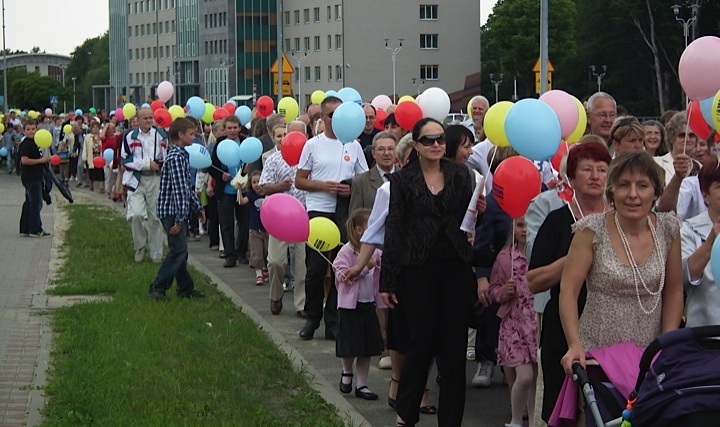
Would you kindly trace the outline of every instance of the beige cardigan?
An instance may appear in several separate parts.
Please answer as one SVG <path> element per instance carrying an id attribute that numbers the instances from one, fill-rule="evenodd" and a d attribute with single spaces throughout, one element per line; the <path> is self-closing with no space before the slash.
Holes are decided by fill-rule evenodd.
<path id="1" fill-rule="evenodd" d="M 89 134 L 85 136 L 83 147 L 82 159 L 86 164 L 88 169 L 94 169 L 95 167 L 93 161 L 94 156 L 93 155 L 93 134 Z M 97 138 L 102 143 L 98 134 Z"/>

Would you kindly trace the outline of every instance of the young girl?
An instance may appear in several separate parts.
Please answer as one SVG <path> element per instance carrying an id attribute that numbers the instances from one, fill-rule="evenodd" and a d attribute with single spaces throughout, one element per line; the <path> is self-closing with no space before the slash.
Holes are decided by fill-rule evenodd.
<path id="1" fill-rule="evenodd" d="M 250 267 L 255 268 L 256 276 L 256 285 L 260 286 L 267 282 L 268 278 L 267 262 L 269 237 L 261 222 L 260 215 L 260 207 L 264 199 L 259 184 L 261 172 L 256 170 L 251 172 L 245 188 L 246 193 L 240 201 L 241 206 L 250 202 L 249 236 L 250 256 Z"/>
<path id="2" fill-rule="evenodd" d="M 379 289 L 381 251 L 375 250 L 366 268 L 362 270 L 356 280 L 350 284 L 345 283 L 341 275 L 336 275 L 338 314 L 336 352 L 336 357 L 341 357 L 343 366 L 339 388 L 342 393 L 348 393 L 352 390 L 353 362 L 356 358 L 357 381 L 354 396 L 368 400 L 377 400 L 378 396 L 367 387 L 367 379 L 372 356 L 381 355 L 384 345 L 376 312 L 376 303 L 380 302 Z M 336 271 L 345 271 L 357 263 L 360 239 L 366 229 L 370 213 L 370 209 L 358 209 L 352 213 L 346 224 L 349 242 L 340 249 L 333 264 Z"/>
<path id="3" fill-rule="evenodd" d="M 533 295 L 529 289 L 527 279 L 528 264 L 524 254 L 526 239 L 526 226 L 524 217 L 514 220 L 514 226 L 506 246 L 498 255 L 492 270 L 489 292 L 492 300 L 500 304 L 497 316 L 501 318 L 498 353 L 498 364 L 504 367 L 511 393 L 512 420 L 506 427 L 518 427 L 523 425 L 523 415 L 526 408 L 529 419 L 529 425 L 534 425 L 535 380 L 537 372 L 537 330 L 533 305 Z"/>

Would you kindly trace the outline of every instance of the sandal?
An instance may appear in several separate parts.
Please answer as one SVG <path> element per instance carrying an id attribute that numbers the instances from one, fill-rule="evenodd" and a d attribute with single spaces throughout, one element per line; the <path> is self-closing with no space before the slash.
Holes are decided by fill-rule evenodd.
<path id="1" fill-rule="evenodd" d="M 397 405 L 397 401 L 396 398 L 392 398 L 388 396 L 387 400 L 388 404 L 392 409 L 396 410 Z M 393 382 L 399 384 L 399 381 L 391 377 L 391 386 Z"/>
<path id="2" fill-rule="evenodd" d="M 225 254 L 224 251 L 220 251 L 219 256 L 219 258 L 223 259 L 225 258 Z"/>
<path id="3" fill-rule="evenodd" d="M 466 354 L 466 360 L 471 361 L 475 361 L 476 359 L 476 353 L 474 347 L 467 347 Z"/>
<path id="4" fill-rule="evenodd" d="M 430 405 L 421 406 L 419 410 L 421 414 L 425 414 L 432 415 L 437 414 L 437 409 L 434 405 L 430 404 Z M 425 392 L 426 392 L 430 391 L 426 387 Z"/>

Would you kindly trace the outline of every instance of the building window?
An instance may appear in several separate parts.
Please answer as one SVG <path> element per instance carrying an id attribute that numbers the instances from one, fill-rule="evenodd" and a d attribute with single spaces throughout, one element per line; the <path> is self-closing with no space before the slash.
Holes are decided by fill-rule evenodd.
<path id="1" fill-rule="evenodd" d="M 320 66 L 316 66 L 314 67 L 315 77 L 315 81 L 321 81 L 321 68 Z"/>
<path id="2" fill-rule="evenodd" d="M 294 38 L 294 49 L 296 52 L 300 52 L 300 38 Z"/>
<path id="3" fill-rule="evenodd" d="M 170 53 L 170 46 L 165 46 L 166 57 L 170 58 L 168 57 L 170 57 L 169 51 Z"/>
<path id="4" fill-rule="evenodd" d="M 421 65 L 420 70 L 420 80 L 438 80 L 438 71 L 439 65 Z"/>
<path id="5" fill-rule="evenodd" d="M 339 4 L 337 5 L 335 5 L 335 20 L 341 20 L 342 18 L 342 12 L 341 5 Z"/>
<path id="6" fill-rule="evenodd" d="M 342 48 L 342 35 L 340 34 L 336 34 L 335 37 L 335 47 L 337 50 L 341 50 Z"/>
<path id="7" fill-rule="evenodd" d="M 133 49 L 129 49 L 128 55 L 128 59 L 131 60 L 133 59 L 132 50 Z"/>
<path id="8" fill-rule="evenodd" d="M 332 37 L 331 35 L 327 35 L 327 40 L 328 50 L 332 50 Z"/>
<path id="9" fill-rule="evenodd" d="M 153 47 L 153 57 L 156 58 L 158 57 L 158 53 L 157 46 L 155 47 Z"/>
<path id="10" fill-rule="evenodd" d="M 320 9 L 319 7 L 315 7 L 313 10 L 314 18 L 314 22 L 320 22 Z"/>
<path id="11" fill-rule="evenodd" d="M 285 11 L 284 14 L 284 25 L 286 26 L 290 25 L 290 11 Z"/>
<path id="12" fill-rule="evenodd" d="M 287 52 L 291 51 L 291 41 L 288 37 L 287 39 L 285 39 L 284 47 L 284 51 Z"/>
<path id="13" fill-rule="evenodd" d="M 314 39 L 314 43 L 315 51 L 320 51 L 320 36 L 315 36 Z"/>
<path id="14" fill-rule="evenodd" d="M 438 49 L 438 34 L 420 34 L 420 49 Z"/>
<path id="15" fill-rule="evenodd" d="M 328 66 L 328 81 L 332 81 L 332 66 Z"/>
<path id="16" fill-rule="evenodd" d="M 157 23 L 153 23 L 152 26 L 152 30 L 153 30 L 152 34 L 155 35 L 157 34 Z"/>
<path id="17" fill-rule="evenodd" d="M 438 20 L 438 5 L 420 5 L 420 20 Z"/>
<path id="18" fill-rule="evenodd" d="M 327 6 L 327 20 L 330 21 L 332 20 L 332 10 L 331 6 Z"/>
<path id="19" fill-rule="evenodd" d="M 310 13 L 309 9 L 304 9 L 303 12 L 303 18 L 304 18 L 303 22 L 306 24 L 310 23 Z"/>
<path id="20" fill-rule="evenodd" d="M 295 10 L 294 13 L 294 23 L 295 25 L 299 25 L 300 21 L 300 12 L 299 10 Z"/>
<path id="21" fill-rule="evenodd" d="M 133 74 L 131 73 L 129 73 L 129 84 L 132 85 L 133 83 Z"/>
<path id="22" fill-rule="evenodd" d="M 304 67 L 305 81 L 310 81 L 311 79 L 311 69 L 308 65 L 307 67 Z"/>
<path id="23" fill-rule="evenodd" d="M 128 32 L 129 36 L 128 34 L 129 37 L 133 37 L 132 34 L 133 34 L 132 31 L 132 26 L 128 26 Z"/>
<path id="24" fill-rule="evenodd" d="M 342 81 L 342 66 L 340 65 L 336 65 L 335 68 L 336 80 L 338 81 Z"/>
<path id="25" fill-rule="evenodd" d="M 297 67 L 295 67 L 295 73 L 294 71 L 295 77 L 295 81 L 298 82 L 300 77 L 300 69 Z"/>
<path id="26" fill-rule="evenodd" d="M 305 51 L 309 51 L 310 49 L 310 37 L 304 37 L 304 49 Z"/>

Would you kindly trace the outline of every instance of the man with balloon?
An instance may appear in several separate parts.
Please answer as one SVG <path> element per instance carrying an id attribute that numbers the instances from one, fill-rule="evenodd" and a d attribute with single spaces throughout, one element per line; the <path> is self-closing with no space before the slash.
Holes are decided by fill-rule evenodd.
<path id="1" fill-rule="evenodd" d="M 20 235 L 26 237 L 50 237 L 51 234 L 43 230 L 40 213 L 42 209 L 43 197 L 43 170 L 50 159 L 42 156 L 41 150 L 49 148 L 52 142 L 52 137 L 49 132 L 45 131 L 42 139 L 36 142 L 37 122 L 33 119 L 25 121 L 24 128 L 25 138 L 19 147 L 19 154 L 22 166 L 21 173 L 21 180 L 25 190 L 25 201 L 22 208 L 20 223 Z"/>

